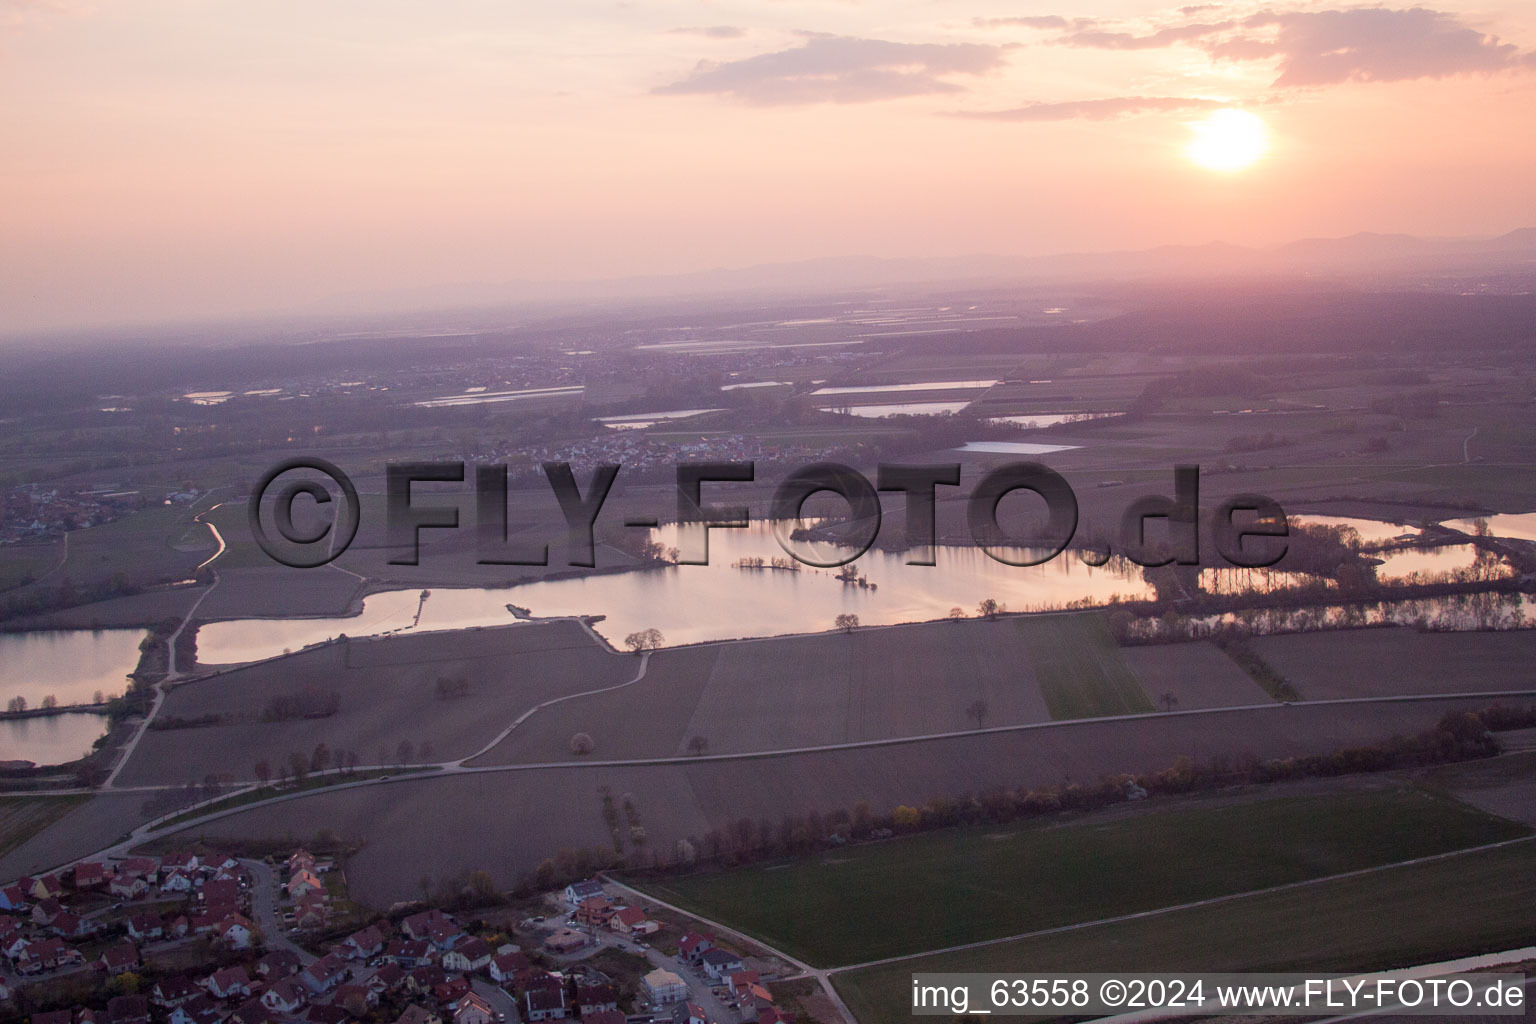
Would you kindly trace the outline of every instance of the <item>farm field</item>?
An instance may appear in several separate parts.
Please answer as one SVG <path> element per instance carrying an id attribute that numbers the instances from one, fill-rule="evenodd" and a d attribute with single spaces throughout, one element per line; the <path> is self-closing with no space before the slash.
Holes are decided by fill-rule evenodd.
<path id="1" fill-rule="evenodd" d="M 1034 664 L 1041 692 L 1053 719 L 1091 718 L 1152 712 L 1155 707 L 1123 659 L 1120 650 L 1102 617 L 1095 613 L 1020 617 L 1013 621 Z"/>
<path id="2" fill-rule="evenodd" d="M 1387 695 L 1471 692 L 1528 689 L 1534 686 L 1531 666 L 1536 663 L 1536 631 L 1482 632 L 1419 632 L 1406 627 L 1385 628 L 1260 637 L 1250 640 L 1252 648 L 1298 690 L 1304 699 L 1315 700 Z"/>
<path id="3" fill-rule="evenodd" d="M 689 753 L 689 740 L 702 736 L 709 753 L 753 752 L 968 730 L 979 724 L 967 710 L 979 700 L 987 706 L 981 722 L 989 726 L 1050 721 L 1031 667 L 1030 652 L 1009 622 L 938 623 L 667 650 L 652 655 L 646 679 L 635 686 L 542 711 L 476 764 L 525 763 L 569 759 L 569 737 L 578 730 L 593 735 L 599 757 L 667 757 Z"/>
<path id="4" fill-rule="evenodd" d="M 1272 700 L 1260 686 L 1219 647 L 1207 641 L 1186 643 L 1122 647 L 1122 656 L 1144 691 L 1160 709 L 1167 707 L 1166 697 L 1171 694 L 1174 708 L 1216 707 L 1261 704 Z"/>
<path id="5" fill-rule="evenodd" d="M 405 761 L 436 761 L 466 756 L 486 744 L 526 709 L 551 697 L 619 683 L 633 675 L 638 662 L 600 649 L 575 623 L 559 622 L 334 644 L 179 685 L 166 697 L 157 722 L 192 721 L 220 715 L 220 723 L 148 730 L 118 780 L 124 785 L 199 783 L 207 774 L 253 781 L 256 762 L 265 761 L 280 773 L 295 752 L 308 758 L 317 745 L 356 752 L 362 764 L 395 763 L 402 740 L 415 748 Z M 306 692 L 337 695 L 338 709 L 333 716 L 272 721 L 266 712 L 272 699 Z M 468 691 L 464 695 L 440 696 L 435 683 L 444 677 L 467 679 Z M 231 750 L 241 751 L 240 761 L 231 763 Z"/>
<path id="6" fill-rule="evenodd" d="M 908 1014 L 912 972 L 1127 971 L 1360 971 L 1431 962 L 1493 950 L 1518 948 L 1536 941 L 1529 908 L 1536 900 L 1536 843 L 1525 843 L 1271 893 L 1252 895 L 1217 904 L 986 946 L 959 952 L 914 958 L 834 976 L 834 983 L 862 1024 L 901 1019 Z"/>
<path id="7" fill-rule="evenodd" d="M 1022 730 L 797 754 L 717 758 L 711 755 L 654 765 L 603 764 L 501 768 L 315 794 L 267 807 L 254 807 L 180 832 L 187 837 L 275 838 L 312 836 L 325 827 L 366 845 L 347 865 L 354 892 L 375 907 L 413 897 L 421 872 L 411 866 L 431 862 L 440 874 L 486 868 L 502 885 L 510 885 L 555 850 L 612 846 L 597 793 L 605 787 L 614 794 L 631 794 L 653 851 L 670 854 L 679 839 L 702 841 L 712 829 L 724 830 L 744 817 L 778 828 L 786 817 L 851 809 L 862 800 L 878 811 L 1001 788 L 1058 784 L 1066 778 L 1092 780 L 1106 774 L 1162 770 L 1184 754 L 1201 761 L 1214 757 L 1295 757 L 1429 729 L 1446 711 L 1483 705 L 1483 701 L 1434 701 L 1382 704 L 1297 706 L 1152 716 L 1123 721 L 1054 723 Z"/>
<path id="8" fill-rule="evenodd" d="M 9 853 L 46 828 L 90 797 L 83 795 L 75 796 L 30 798 L 24 797 L 0 797 L 0 856 Z"/>
<path id="9" fill-rule="evenodd" d="M 862 962 L 1188 902 L 1518 837 L 1529 830 L 1454 801 L 1412 789 L 1382 789 L 1212 805 L 1196 802 L 1063 826 L 1038 824 L 967 828 L 840 850 L 822 857 L 719 873 L 703 873 L 643 886 L 659 898 L 736 927 L 817 966 Z"/>
<path id="10" fill-rule="evenodd" d="M 115 793 L 107 792 L 90 796 L 65 808 L 48 827 L 33 833 L 11 849 L 0 854 L 0 877 L 11 879 L 52 869 L 63 863 L 88 856 L 121 837 L 143 818 L 144 793 Z"/>

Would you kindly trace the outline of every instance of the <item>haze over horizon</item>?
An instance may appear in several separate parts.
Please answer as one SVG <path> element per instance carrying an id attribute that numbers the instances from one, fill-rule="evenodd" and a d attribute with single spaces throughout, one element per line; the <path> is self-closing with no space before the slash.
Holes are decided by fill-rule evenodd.
<path id="1" fill-rule="evenodd" d="M 451 289 L 467 282 L 608 280 L 830 258 L 941 259 L 989 252 L 1019 257 L 1225 242 L 1254 248 L 1371 231 L 1429 237 L 1493 237 L 1535 222 L 1536 9 L 1441 2 L 1425 7 L 1228 3 L 1185 6 L 1114 0 L 1081 15 L 1041 4 L 781 2 L 539 3 L 510 8 L 480 1 L 238 5 L 224 0 L 0 0 L 0 127 L 10 141 L 0 224 L 0 305 L 5 333 L 314 309 L 343 296 Z"/>

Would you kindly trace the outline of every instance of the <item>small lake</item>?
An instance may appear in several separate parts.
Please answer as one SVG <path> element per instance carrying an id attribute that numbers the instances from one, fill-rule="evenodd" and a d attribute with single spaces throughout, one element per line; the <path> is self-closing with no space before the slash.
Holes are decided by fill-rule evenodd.
<path id="1" fill-rule="evenodd" d="M 141 644 L 148 632 L 138 629 L 110 629 L 102 630 L 51 630 L 0 634 L 0 705 L 17 696 L 25 697 L 29 707 L 39 707 L 46 696 L 53 695 L 61 705 L 93 703 L 96 690 L 109 698 L 121 695 L 129 686 L 127 676 L 138 667 Z"/>
<path id="2" fill-rule="evenodd" d="M 997 425 L 1009 425 L 1027 428 L 1040 428 L 1068 423 L 1086 422 L 1094 420 L 1119 417 L 1125 414 L 1117 412 L 1071 412 L 1061 413 L 1018 414 L 988 417 L 986 422 Z"/>
<path id="3" fill-rule="evenodd" d="M 108 717 L 83 711 L 55 715 L 0 720 L 0 760 L 27 760 L 41 766 L 61 764 L 73 761 L 91 752 L 95 740 L 107 731 Z"/>
<path id="4" fill-rule="evenodd" d="M 989 389 L 1000 382 L 996 380 L 962 380 L 901 384 L 828 387 L 822 387 L 810 393 L 813 397 L 837 395 L 896 393 L 952 390 L 974 390 Z"/>
<path id="5" fill-rule="evenodd" d="M 711 530 L 708 566 L 680 565 L 491 589 L 432 589 L 423 604 L 420 589 L 382 592 L 366 598 L 361 616 L 320 619 L 226 621 L 203 626 L 197 638 L 200 663 L 223 664 L 263 659 L 343 634 L 353 636 L 511 624 L 516 621 L 505 605 L 528 607 L 535 616 L 603 615 L 596 629 L 617 646 L 628 633 L 652 627 L 662 630 L 669 645 L 721 639 L 828 630 L 838 614 L 856 614 L 864 626 L 942 618 L 955 606 L 972 615 L 983 598 L 994 598 L 1013 611 L 1057 609 L 1078 601 L 1099 604 L 1152 597 L 1138 567 L 1117 561 L 1094 569 L 1069 552 L 1042 566 L 1025 568 L 1003 565 L 973 546 L 940 547 L 935 566 L 907 566 L 905 553 L 867 552 L 854 564 L 867 585 L 840 581 L 835 570 L 801 566 L 799 570 L 737 567 L 741 560 L 787 558 L 768 523 L 758 522 L 744 530 Z M 666 546 L 678 546 L 677 527 L 668 525 L 654 534 Z M 816 550 L 830 553 L 836 548 L 821 544 Z"/>
<path id="6" fill-rule="evenodd" d="M 946 402 L 920 402 L 849 406 L 843 407 L 823 406 L 823 411 L 833 411 L 866 418 L 879 418 L 898 415 L 936 415 L 957 413 L 968 405 L 970 401 L 950 401 Z"/>
<path id="7" fill-rule="evenodd" d="M 1346 527 L 1356 530 L 1363 545 L 1371 545 L 1387 543 L 1403 537 L 1417 537 L 1422 531 L 1418 527 L 1362 518 L 1318 515 L 1300 515 L 1289 517 L 1293 521 L 1301 524 L 1336 527 Z"/>
<path id="8" fill-rule="evenodd" d="M 691 417 L 722 410 L 703 408 L 604 417 L 599 417 L 598 421 L 612 429 L 624 430 L 648 428 L 662 422 Z"/>
<path id="9" fill-rule="evenodd" d="M 1491 536 L 1500 538 L 1536 541 L 1536 512 L 1523 514 L 1499 514 L 1473 519 L 1461 519 L 1449 521 L 1442 525 L 1471 534 L 1476 533 L 1476 523 L 1486 522 Z"/>

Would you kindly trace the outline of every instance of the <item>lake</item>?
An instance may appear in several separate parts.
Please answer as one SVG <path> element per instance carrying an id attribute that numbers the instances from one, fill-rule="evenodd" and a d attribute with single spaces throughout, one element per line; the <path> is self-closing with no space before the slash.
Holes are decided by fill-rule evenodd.
<path id="1" fill-rule="evenodd" d="M 382 592 L 366 598 L 361 616 L 298 620 L 239 620 L 207 624 L 198 633 L 199 660 L 207 665 L 258 660 L 339 635 L 361 636 L 400 631 L 449 629 L 514 623 L 507 603 L 529 608 L 535 616 L 603 615 L 596 629 L 616 645 L 631 631 L 660 628 L 670 645 L 720 639 L 828 630 L 838 614 L 855 614 L 865 626 L 941 618 L 956 605 L 971 615 L 983 598 L 993 597 L 1011 610 L 1047 610 L 1085 601 L 1094 604 L 1148 598 L 1153 594 L 1135 565 L 1117 562 L 1095 569 L 1069 553 L 1041 566 L 1025 568 L 1003 565 L 973 546 L 940 547 L 933 567 L 905 565 L 906 553 L 866 552 L 855 564 L 867 586 L 836 579 L 837 570 L 801 566 L 799 570 L 738 568 L 741 560 L 786 558 L 768 523 L 758 522 L 745 530 L 711 530 L 709 566 L 665 565 L 650 569 L 489 589 L 431 589 L 416 623 L 420 589 Z M 677 527 L 668 525 L 654 534 L 666 546 L 678 545 Z"/>
<path id="2" fill-rule="evenodd" d="M 138 629 L 109 629 L 101 630 L 57 630 L 9 633 L 0 633 L 0 704 L 18 696 L 24 697 L 30 707 L 39 707 L 46 696 L 53 695 L 61 705 L 92 703 L 98 689 L 108 698 L 120 695 L 128 688 L 127 676 L 137 668 L 141 644 L 148 632 Z"/>

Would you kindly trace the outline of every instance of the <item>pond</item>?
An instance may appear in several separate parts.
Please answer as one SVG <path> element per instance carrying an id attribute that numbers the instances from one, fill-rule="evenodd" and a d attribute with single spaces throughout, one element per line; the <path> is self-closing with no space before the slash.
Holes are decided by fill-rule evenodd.
<path id="1" fill-rule="evenodd" d="M 107 629 L 103 630 L 58 630 L 0 633 L 0 707 L 15 697 L 23 697 L 29 707 L 40 707 L 45 697 L 53 695 L 60 705 L 93 703 L 98 690 L 107 698 L 121 695 L 128 687 L 128 675 L 138 667 L 141 644 L 148 632 L 138 629 Z"/>
<path id="2" fill-rule="evenodd" d="M 109 721 L 106 716 L 87 712 L 70 712 L 61 714 L 0 720 L 0 760 L 19 760 L 30 761 L 40 766 L 61 764 L 73 761 L 91 752 L 96 739 L 106 733 Z"/>

